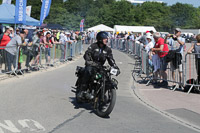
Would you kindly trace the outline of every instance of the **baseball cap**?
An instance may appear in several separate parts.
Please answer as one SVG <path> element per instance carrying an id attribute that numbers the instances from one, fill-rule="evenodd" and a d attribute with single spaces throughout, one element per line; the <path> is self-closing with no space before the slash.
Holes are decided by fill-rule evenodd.
<path id="1" fill-rule="evenodd" d="M 175 31 L 181 32 L 181 29 L 179 28 L 175 28 Z"/>
<path id="2" fill-rule="evenodd" d="M 149 33 L 146 37 L 147 38 L 152 39 L 152 37 Z"/>
<path id="3" fill-rule="evenodd" d="M 13 28 L 11 27 L 8 29 L 13 31 Z"/>

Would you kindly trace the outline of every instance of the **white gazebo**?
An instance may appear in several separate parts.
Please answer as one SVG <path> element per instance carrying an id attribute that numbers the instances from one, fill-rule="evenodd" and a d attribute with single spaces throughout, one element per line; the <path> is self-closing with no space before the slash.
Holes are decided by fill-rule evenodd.
<path id="1" fill-rule="evenodd" d="M 152 26 L 129 26 L 119 25 L 115 25 L 114 28 L 115 32 L 127 32 L 142 33 L 142 34 L 145 33 L 146 31 L 150 31 L 153 30 L 151 31 L 156 32 L 156 29 Z"/>
<path id="2" fill-rule="evenodd" d="M 114 29 L 103 24 L 101 24 L 96 26 L 86 29 L 88 30 L 86 31 L 93 31 L 97 32 L 102 31 L 113 32 L 114 30 Z"/>

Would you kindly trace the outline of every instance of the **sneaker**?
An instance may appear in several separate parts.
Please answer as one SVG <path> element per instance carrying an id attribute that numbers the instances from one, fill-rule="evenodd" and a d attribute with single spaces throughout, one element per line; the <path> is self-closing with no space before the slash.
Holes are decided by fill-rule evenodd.
<path id="1" fill-rule="evenodd" d="M 171 90 L 172 90 L 177 86 L 175 85 L 174 85 L 169 88 Z"/>

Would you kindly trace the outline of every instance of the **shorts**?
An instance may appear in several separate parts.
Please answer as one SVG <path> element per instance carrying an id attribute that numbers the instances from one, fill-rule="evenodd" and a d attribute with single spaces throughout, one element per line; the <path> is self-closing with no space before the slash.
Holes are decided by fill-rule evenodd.
<path id="1" fill-rule="evenodd" d="M 45 55 L 46 55 L 50 56 L 51 54 L 51 49 L 49 48 L 45 48 Z"/>
<path id="2" fill-rule="evenodd" d="M 178 68 L 175 68 L 175 67 L 171 61 L 170 64 L 170 69 L 171 71 L 175 71 L 177 69 L 179 70 L 179 72 L 183 72 L 183 64 L 179 64 L 178 67 Z"/>
<path id="3" fill-rule="evenodd" d="M 166 71 L 167 69 L 168 62 L 167 64 L 166 59 L 166 57 L 160 57 L 160 70 L 162 71 Z"/>

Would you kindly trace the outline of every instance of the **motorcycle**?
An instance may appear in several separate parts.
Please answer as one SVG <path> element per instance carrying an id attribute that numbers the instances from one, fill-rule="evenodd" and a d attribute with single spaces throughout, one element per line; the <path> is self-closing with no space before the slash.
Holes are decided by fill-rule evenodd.
<path id="1" fill-rule="evenodd" d="M 88 93 L 94 97 L 92 99 L 85 96 L 84 95 L 80 98 L 78 95 L 81 90 L 80 91 L 81 83 L 81 79 L 84 72 L 84 67 L 77 66 L 76 71 L 76 73 L 75 73 L 78 78 L 75 85 L 77 87 L 74 87 L 75 91 L 72 92 L 75 92 L 76 101 L 78 104 L 83 103 L 90 103 L 92 104 L 96 114 L 101 117 L 108 117 L 109 115 L 112 111 L 115 105 L 116 99 L 116 93 L 118 82 L 116 79 L 111 77 L 111 75 L 115 75 L 116 77 L 119 73 L 119 70 L 108 66 L 104 66 L 100 68 L 97 68 L 94 73 L 88 86 L 87 93 Z"/>

